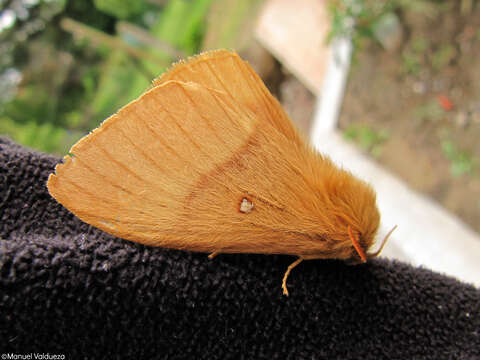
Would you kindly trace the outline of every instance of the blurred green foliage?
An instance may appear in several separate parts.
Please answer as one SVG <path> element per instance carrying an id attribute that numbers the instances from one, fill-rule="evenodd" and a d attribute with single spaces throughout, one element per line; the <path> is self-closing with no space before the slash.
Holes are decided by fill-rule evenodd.
<path id="1" fill-rule="evenodd" d="M 437 122 L 438 121 L 445 117 L 446 112 L 439 103 L 438 101 L 434 100 L 427 102 L 418 106 L 414 110 L 414 116 L 416 125 L 419 126 L 429 121 Z"/>
<path id="2" fill-rule="evenodd" d="M 119 0 L 94 0 L 95 7 L 99 10 L 104 12 L 116 18 L 121 19 L 125 19 L 132 18 L 139 15 L 143 13 L 147 10 L 147 4 L 143 1 Z"/>
<path id="3" fill-rule="evenodd" d="M 443 140 L 441 145 L 443 153 L 450 162 L 450 172 L 455 176 L 460 176 L 466 174 L 473 174 L 477 168 L 479 163 L 477 159 L 469 153 L 465 151 L 460 150 L 455 143 L 447 139 L 448 140 Z"/>
<path id="4" fill-rule="evenodd" d="M 376 34 L 376 28 L 389 17 L 393 14 L 409 11 L 419 13 L 428 16 L 434 16 L 445 7 L 444 0 L 329 0 L 329 12 L 332 18 L 332 26 L 329 38 L 340 36 L 346 36 L 352 38 L 357 48 L 366 40 L 371 40 L 378 41 Z"/>
<path id="5" fill-rule="evenodd" d="M 193 54 L 200 50 L 202 39 L 204 34 L 206 21 L 205 17 L 211 0 L 183 1 L 168 1 L 164 9 L 161 20 L 154 23 L 152 27 L 152 33 L 188 54 Z"/>
<path id="6" fill-rule="evenodd" d="M 348 126 L 345 130 L 344 135 L 347 140 L 354 141 L 359 144 L 361 148 L 370 153 L 373 157 L 377 158 L 381 155 L 382 151 L 382 145 L 389 137 L 388 132 L 384 131 L 378 131 L 366 125 L 353 124 Z"/>
<path id="7" fill-rule="evenodd" d="M 25 145 L 50 153 L 64 154 L 73 143 L 121 107 L 138 96 L 149 87 L 152 79 L 162 73 L 178 54 L 185 56 L 193 54 L 201 50 L 207 15 L 211 0 L 130 1 L 126 0 L 34 0 L 23 1 L 26 17 L 16 16 L 11 25 L 0 29 L 0 134 L 4 134 Z M 0 15 L 17 11 L 0 2 Z M 157 46 L 157 42 L 167 45 L 174 49 L 177 55 Z M 126 24 L 135 30 L 123 32 L 118 31 L 120 24 Z M 67 29 L 63 24 L 64 19 L 71 19 L 72 27 Z M 146 34 L 143 39 L 137 37 L 135 31 Z"/>
<path id="8" fill-rule="evenodd" d="M 329 0 L 329 9 L 332 19 L 332 27 L 330 37 L 345 36 L 351 37 L 356 42 L 362 38 L 374 38 L 374 28 L 376 24 L 383 16 L 392 12 L 400 6 L 401 0 L 395 0 L 391 1 L 385 0 L 353 0 L 349 1 L 339 0 Z"/>
<path id="9" fill-rule="evenodd" d="M 457 54 L 457 51 L 454 45 L 450 44 L 447 44 L 442 46 L 433 54 L 431 62 L 434 69 L 439 70 L 450 64 Z"/>
<path id="10" fill-rule="evenodd" d="M 421 37 L 413 39 L 407 43 L 402 53 L 403 65 L 403 70 L 406 74 L 410 74 L 416 76 L 421 72 L 423 62 L 423 58 L 427 50 L 430 46 L 427 39 Z"/>

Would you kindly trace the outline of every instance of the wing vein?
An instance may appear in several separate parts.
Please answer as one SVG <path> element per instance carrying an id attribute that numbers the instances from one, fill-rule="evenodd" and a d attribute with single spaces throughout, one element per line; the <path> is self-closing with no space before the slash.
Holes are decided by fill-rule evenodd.
<path id="1" fill-rule="evenodd" d="M 192 97 L 188 94 L 186 90 L 182 87 L 182 89 L 185 95 L 196 109 L 199 115 L 206 124 L 215 137 L 226 146 L 227 146 L 227 144 L 224 140 L 224 139 L 219 136 L 213 127 L 210 120 L 206 117 L 202 115 L 197 104 L 194 101 Z M 212 94 L 218 105 L 220 105 L 217 100 Z M 206 89 L 210 92 L 211 89 L 207 88 Z M 221 109 L 226 113 L 222 106 Z"/>
<path id="2" fill-rule="evenodd" d="M 76 157 L 75 160 L 82 164 L 84 167 L 94 174 L 106 180 L 111 186 L 129 194 L 131 196 L 135 198 L 140 196 L 141 192 L 134 193 L 125 187 L 122 186 L 115 182 L 109 177 L 99 172 L 93 168 L 87 165 L 87 163 L 81 160 L 80 157 Z M 166 207 L 166 205 L 153 201 L 149 198 L 143 195 L 142 198 L 151 204 L 155 205 L 157 207 Z M 137 176 L 134 177 L 138 178 L 142 180 L 146 183 L 151 185 L 150 183 L 145 181 L 141 178 Z M 99 148 L 105 152 L 104 149 L 96 145 L 98 149 Z M 108 202 L 115 205 L 115 203 L 111 201 Z M 112 160 L 111 156 L 108 157 Z M 115 161 L 115 163 L 119 163 Z M 132 173 L 131 171 L 128 172 Z"/>
<path id="3" fill-rule="evenodd" d="M 93 145 L 103 153 L 104 153 L 107 158 L 118 166 L 123 169 L 128 173 L 132 175 L 135 178 L 142 182 L 152 185 L 153 184 L 139 176 L 133 171 L 131 170 L 121 162 L 117 160 L 104 148 L 100 144 L 91 142 Z M 113 181 L 112 184 L 114 184 Z"/>
<path id="4" fill-rule="evenodd" d="M 128 193 L 131 195 L 135 195 L 136 196 L 138 194 L 134 194 L 126 188 L 124 188 L 120 185 L 116 183 L 111 181 L 111 179 L 107 176 L 101 173 L 89 166 L 88 166 L 86 162 L 82 161 L 80 157 L 78 155 L 76 158 L 75 156 L 75 161 L 82 164 L 82 166 L 83 166 L 91 172 L 104 179 L 112 186 Z M 64 178 L 67 179 L 67 177 Z"/>
<path id="5" fill-rule="evenodd" d="M 191 165 L 191 162 L 190 162 L 181 156 L 172 146 L 165 142 L 164 138 L 154 130 L 150 127 L 148 123 L 143 117 L 139 116 L 138 118 L 145 126 L 156 138 L 160 140 L 161 144 L 167 149 L 174 155 L 181 160 Z"/>
<path id="6" fill-rule="evenodd" d="M 68 183 L 82 192 L 87 194 L 92 198 L 96 199 L 100 198 L 103 202 L 111 204 L 115 206 L 116 204 L 107 197 L 103 197 L 98 193 L 94 194 L 86 188 L 73 181 L 72 181 L 65 177 L 63 180 Z M 108 215 L 99 217 L 97 214 L 92 214 L 76 210 L 76 213 L 83 213 L 83 214 L 96 217 L 100 219 L 111 220 L 113 223 L 119 221 L 113 217 L 109 217 Z M 130 222 L 122 219 L 122 223 L 134 225 L 138 225 L 138 221 Z M 143 225 L 154 226 L 159 225 L 154 223 L 148 223 L 142 222 Z M 144 211 L 138 210 L 138 213 L 149 216 Z"/>
<path id="7" fill-rule="evenodd" d="M 220 77 L 216 74 L 211 65 L 207 60 L 205 63 L 207 66 L 212 75 L 215 77 L 220 84 L 224 91 L 232 98 L 234 98 L 228 88 L 223 82 Z"/>
<path id="8" fill-rule="evenodd" d="M 156 161 L 152 158 L 135 143 L 132 139 L 128 137 L 127 133 L 120 127 L 118 127 L 118 129 L 125 138 L 130 143 L 133 148 L 139 152 L 155 166 L 159 169 L 159 170 L 164 171 L 164 168 Z"/>
<path id="9" fill-rule="evenodd" d="M 185 130 L 173 116 L 168 109 L 162 106 L 161 107 L 162 109 L 182 133 L 185 137 L 187 139 L 192 143 L 195 148 L 203 154 L 210 158 L 211 158 L 211 156 L 205 152 L 202 148 L 191 136 L 188 131 Z"/>
<path id="10" fill-rule="evenodd" d="M 224 106 L 222 106 L 222 105 L 214 92 L 214 90 L 210 88 L 207 88 L 207 89 L 214 99 L 218 105 L 220 107 L 232 124 L 232 125 L 236 125 L 236 123 L 227 111 L 226 111 Z M 231 110 L 235 111 L 236 113 L 238 112 L 233 109 Z"/>
<path id="11" fill-rule="evenodd" d="M 269 103 L 266 98 L 264 92 L 259 91 L 258 86 L 255 86 L 255 90 L 252 86 L 251 82 L 247 80 L 246 83 L 249 88 L 252 92 L 253 93 L 257 93 L 257 94 L 256 98 L 261 99 L 264 104 L 265 108 L 270 108 Z M 244 70 L 244 64 L 243 64 L 241 59 L 235 58 L 235 62 L 236 62 L 239 69 L 243 72 Z M 267 114 L 271 124 L 275 124 L 273 116 L 268 112 L 263 112 Z M 247 71 L 250 72 L 248 68 L 247 66 Z"/>

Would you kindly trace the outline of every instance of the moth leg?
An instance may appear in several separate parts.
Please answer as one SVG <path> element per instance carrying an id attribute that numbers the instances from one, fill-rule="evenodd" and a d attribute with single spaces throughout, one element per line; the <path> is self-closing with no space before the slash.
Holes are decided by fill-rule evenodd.
<path id="1" fill-rule="evenodd" d="M 303 261 L 303 258 L 299 257 L 298 259 L 288 266 L 288 267 L 284 275 L 282 283 L 283 294 L 287 296 L 289 295 L 286 283 L 288 277 L 292 269 L 297 266 L 297 265 Z"/>
<path id="2" fill-rule="evenodd" d="M 217 251 L 215 251 L 213 252 L 212 253 L 208 255 L 208 257 L 210 260 L 214 258 L 221 253 Z"/>

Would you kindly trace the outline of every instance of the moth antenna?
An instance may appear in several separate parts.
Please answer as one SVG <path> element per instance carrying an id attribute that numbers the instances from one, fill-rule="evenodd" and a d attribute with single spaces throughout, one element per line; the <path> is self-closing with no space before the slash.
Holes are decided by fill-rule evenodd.
<path id="1" fill-rule="evenodd" d="M 283 294 L 287 296 L 289 295 L 286 283 L 288 277 L 292 269 L 298 265 L 299 263 L 303 261 L 303 258 L 299 257 L 296 261 L 289 265 L 284 275 L 282 283 L 283 293 Z"/>
<path id="2" fill-rule="evenodd" d="M 363 263 L 367 261 L 367 258 L 364 251 L 360 246 L 359 242 L 358 241 L 354 236 L 352 232 L 352 230 L 350 226 L 348 226 L 347 231 L 348 229 L 348 234 L 352 242 L 355 249 L 359 255 Z"/>
<path id="3" fill-rule="evenodd" d="M 368 257 L 375 257 L 379 255 L 383 249 L 388 239 L 393 232 L 397 227 L 397 225 L 395 225 L 388 233 L 384 238 L 380 247 L 375 253 L 369 254 L 368 253 Z"/>

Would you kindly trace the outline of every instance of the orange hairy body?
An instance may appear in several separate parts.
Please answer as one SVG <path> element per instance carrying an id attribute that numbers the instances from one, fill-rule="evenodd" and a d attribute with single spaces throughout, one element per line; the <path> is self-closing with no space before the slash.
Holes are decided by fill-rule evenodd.
<path id="1" fill-rule="evenodd" d="M 380 222 L 374 192 L 371 187 L 348 172 L 338 168 L 326 157 L 318 153 L 304 141 L 278 102 L 269 92 L 250 66 L 235 54 L 227 51 L 216 51 L 203 54 L 175 66 L 155 81 L 152 88 L 105 121 L 96 129 L 73 146 L 65 160 L 48 179 L 48 190 L 53 197 L 84 221 L 118 237 L 148 245 L 211 253 L 251 253 L 296 255 L 301 259 L 333 258 L 358 262 L 376 254 L 369 253 Z M 284 277 L 284 291 L 288 294 Z"/>

